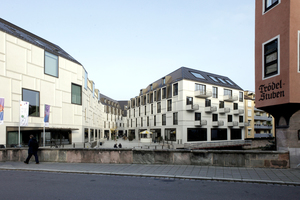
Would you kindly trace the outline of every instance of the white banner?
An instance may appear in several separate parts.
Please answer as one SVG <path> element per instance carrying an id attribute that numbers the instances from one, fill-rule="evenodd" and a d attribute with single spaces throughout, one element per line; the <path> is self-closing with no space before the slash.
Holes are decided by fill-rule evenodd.
<path id="1" fill-rule="evenodd" d="M 28 122 L 29 106 L 29 102 L 21 101 L 20 104 L 20 126 L 28 126 Z"/>
<path id="2" fill-rule="evenodd" d="M 44 117 L 44 125 L 45 127 L 49 127 L 49 123 L 50 109 L 50 105 L 46 105 L 45 103 Z"/>
<path id="3" fill-rule="evenodd" d="M 4 98 L 0 98 L 0 125 L 3 124 L 4 118 Z"/>

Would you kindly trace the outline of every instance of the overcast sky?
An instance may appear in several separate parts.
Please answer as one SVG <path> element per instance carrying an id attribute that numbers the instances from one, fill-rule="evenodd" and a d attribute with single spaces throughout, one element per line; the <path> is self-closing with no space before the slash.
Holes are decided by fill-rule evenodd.
<path id="1" fill-rule="evenodd" d="M 254 90 L 254 24 L 255 0 L 216 0 L 212 1 L 206 0 L 83 0 L 53 0 L 49 1 L 37 0 L 2 0 L 0 6 L 0 17 L 59 46 L 82 64 L 88 72 L 89 79 L 94 81 L 100 92 L 116 100 L 127 100 L 138 95 L 140 89 L 145 88 L 150 84 L 182 66 L 217 74 L 227 76 L 245 90 Z"/>

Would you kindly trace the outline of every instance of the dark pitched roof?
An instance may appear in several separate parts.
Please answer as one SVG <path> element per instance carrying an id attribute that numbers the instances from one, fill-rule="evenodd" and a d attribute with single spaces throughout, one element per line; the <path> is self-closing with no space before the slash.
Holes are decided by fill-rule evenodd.
<path id="1" fill-rule="evenodd" d="M 198 70 L 185 67 L 182 67 L 165 76 L 171 76 L 173 80 L 169 83 L 172 83 L 185 79 L 203 83 L 206 83 L 214 85 L 218 85 L 223 87 L 235 89 L 240 90 L 244 90 L 240 87 L 233 81 L 229 78 L 228 77 L 215 74 Z M 163 86 L 161 79 L 165 77 L 162 77 L 162 78 L 158 80 L 151 84 L 157 83 L 159 88 Z"/>
<path id="2" fill-rule="evenodd" d="M 61 48 L 58 46 L 44 39 L 25 30 L 1 18 L 0 19 L 0 30 L 6 33 L 14 36 L 25 41 L 30 43 L 43 49 L 48 52 L 62 57 L 76 63 L 81 65 L 81 64 Z"/>

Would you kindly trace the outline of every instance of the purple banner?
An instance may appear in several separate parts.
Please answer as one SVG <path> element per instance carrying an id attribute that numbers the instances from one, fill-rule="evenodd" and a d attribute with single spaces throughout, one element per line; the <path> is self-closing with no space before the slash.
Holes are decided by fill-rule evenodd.
<path id="1" fill-rule="evenodd" d="M 4 98 L 0 98 L 0 125 L 3 124 L 4 118 Z"/>
<path id="2" fill-rule="evenodd" d="M 49 126 L 49 122 L 50 112 L 50 105 L 46 105 L 45 103 L 44 121 L 45 126 Z"/>

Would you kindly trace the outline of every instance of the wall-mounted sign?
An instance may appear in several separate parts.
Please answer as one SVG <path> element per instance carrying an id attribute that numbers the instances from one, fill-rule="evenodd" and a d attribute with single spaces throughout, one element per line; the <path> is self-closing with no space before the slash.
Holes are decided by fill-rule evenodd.
<path id="1" fill-rule="evenodd" d="M 280 82 L 274 83 L 274 82 L 266 84 L 263 84 L 259 86 L 260 96 L 259 101 L 262 101 L 272 99 L 280 98 L 285 96 L 284 91 L 283 89 L 282 91 L 282 80 L 278 81 Z"/>

